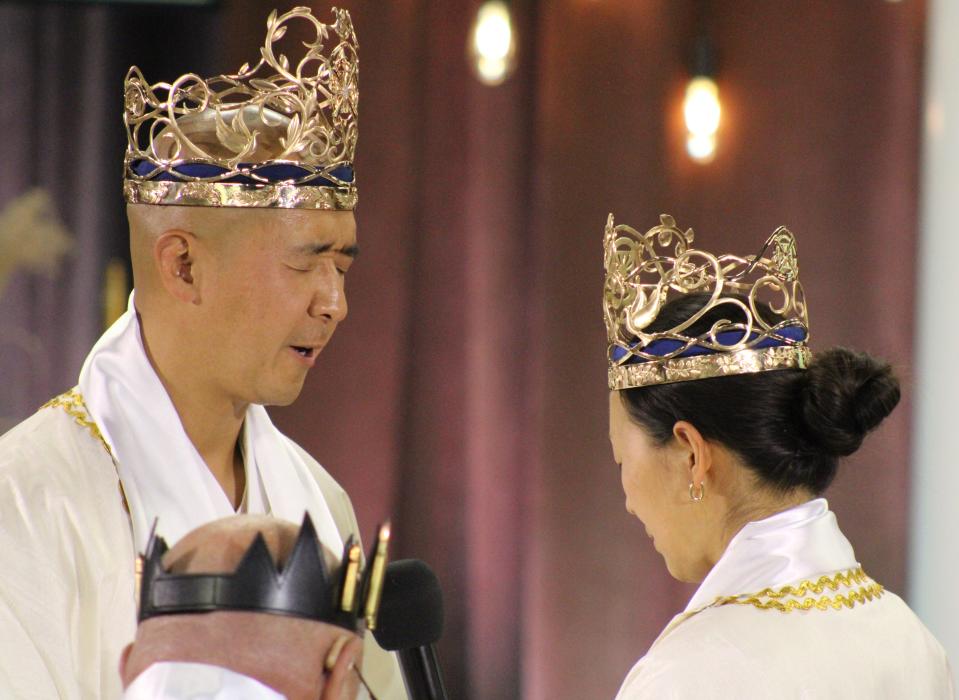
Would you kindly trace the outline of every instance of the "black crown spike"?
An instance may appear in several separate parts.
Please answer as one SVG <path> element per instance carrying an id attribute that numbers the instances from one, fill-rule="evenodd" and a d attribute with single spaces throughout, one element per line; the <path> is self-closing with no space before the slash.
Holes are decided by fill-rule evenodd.
<path id="1" fill-rule="evenodd" d="M 271 584 L 278 584 L 280 577 L 262 533 L 258 532 L 237 567 L 233 575 L 238 578 L 242 578 L 251 585 L 260 586 L 267 586 Z"/>
<path id="2" fill-rule="evenodd" d="M 162 537 L 152 534 L 145 553 L 140 590 L 139 621 L 160 615 L 198 613 L 220 610 L 243 610 L 293 616 L 331 623 L 350 630 L 357 630 L 361 612 L 359 604 L 343 610 L 342 598 L 350 576 L 356 579 L 362 576 L 357 557 L 350 554 L 356 547 L 352 536 L 346 541 L 341 564 L 335 572 L 328 571 L 311 517 L 306 513 L 289 559 L 281 569 L 276 566 L 261 533 L 257 533 L 233 574 L 172 574 L 165 571 L 161 560 L 169 548 Z"/>

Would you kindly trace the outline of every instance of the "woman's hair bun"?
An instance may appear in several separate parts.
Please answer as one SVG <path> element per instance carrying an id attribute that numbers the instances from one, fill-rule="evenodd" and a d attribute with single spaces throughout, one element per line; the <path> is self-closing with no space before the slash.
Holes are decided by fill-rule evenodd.
<path id="1" fill-rule="evenodd" d="M 842 348 L 834 348 L 816 355 L 801 381 L 800 404 L 801 416 L 809 439 L 827 453 L 836 456 L 846 456 L 857 450 L 866 434 L 877 426 L 896 406 L 900 398 L 899 383 L 889 364 L 865 354 Z"/>

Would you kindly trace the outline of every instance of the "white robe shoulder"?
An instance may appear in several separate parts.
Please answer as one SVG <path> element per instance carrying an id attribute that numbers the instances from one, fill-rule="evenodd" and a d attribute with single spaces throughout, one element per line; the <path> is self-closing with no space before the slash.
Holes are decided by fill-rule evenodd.
<path id="1" fill-rule="evenodd" d="M 757 700 L 763 698 L 810 700 L 820 698 L 867 699 L 953 700 L 952 676 L 943 648 L 900 598 L 865 575 L 825 498 L 817 498 L 744 525 L 703 580 L 682 613 L 675 617 L 626 677 L 616 700 L 639 700 L 691 698 Z"/>
<path id="2" fill-rule="evenodd" d="M 782 612 L 737 605 L 708 608 L 674 624 L 632 668 L 616 700 L 738 699 L 753 700 L 772 698 L 804 700 L 816 698 L 950 700 L 954 697 L 949 667 L 943 648 L 899 597 L 887 591 L 880 598 L 853 608 Z"/>

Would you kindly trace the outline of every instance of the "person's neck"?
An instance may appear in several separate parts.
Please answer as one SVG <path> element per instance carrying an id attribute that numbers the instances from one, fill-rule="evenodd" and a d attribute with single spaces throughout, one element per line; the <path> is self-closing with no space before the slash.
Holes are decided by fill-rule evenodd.
<path id="1" fill-rule="evenodd" d="M 185 432 L 234 508 L 238 507 L 245 489 L 245 472 L 239 442 L 247 405 L 234 402 L 204 381 L 204 377 L 195 375 L 194 364 L 171 344 L 165 343 L 161 334 L 152 332 L 152 326 L 148 330 L 140 317 L 141 334 L 148 359 L 172 401 Z"/>

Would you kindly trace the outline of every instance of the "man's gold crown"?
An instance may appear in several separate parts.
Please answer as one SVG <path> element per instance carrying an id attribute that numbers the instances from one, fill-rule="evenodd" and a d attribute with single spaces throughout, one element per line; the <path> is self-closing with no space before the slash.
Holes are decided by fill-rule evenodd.
<path id="1" fill-rule="evenodd" d="M 335 209 L 354 209 L 357 197 L 352 165 L 357 141 L 358 79 L 358 44 L 348 11 L 333 8 L 334 22 L 322 24 L 307 7 L 297 7 L 279 16 L 275 10 L 268 16 L 266 37 L 259 61 L 252 67 L 245 63 L 236 74 L 203 79 L 191 72 L 170 83 L 149 84 L 135 65 L 128 70 L 124 90 L 124 119 L 129 140 L 125 157 L 124 191 L 127 202 L 157 204 Z M 294 65 L 286 54 L 277 52 L 277 45 L 295 19 L 311 24 L 313 39 L 302 43 L 307 52 Z"/>
<path id="2" fill-rule="evenodd" d="M 604 315 L 608 335 L 609 389 L 622 389 L 712 377 L 789 368 L 804 368 L 812 357 L 807 345 L 809 333 L 808 317 L 802 285 L 799 280 L 795 236 L 785 227 L 777 228 L 756 256 L 716 255 L 690 247 L 694 237 L 692 229 L 681 231 L 671 216 L 661 215 L 660 224 L 641 234 L 630 226 L 616 225 L 610 213 L 604 233 L 605 264 Z M 650 331 L 663 308 L 674 299 L 694 294 L 703 301 L 670 327 Z M 704 333 L 690 334 L 689 329 L 707 314 L 718 318 Z"/>

